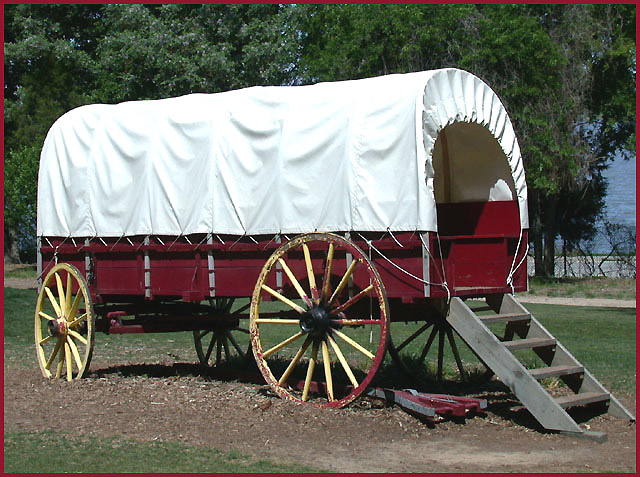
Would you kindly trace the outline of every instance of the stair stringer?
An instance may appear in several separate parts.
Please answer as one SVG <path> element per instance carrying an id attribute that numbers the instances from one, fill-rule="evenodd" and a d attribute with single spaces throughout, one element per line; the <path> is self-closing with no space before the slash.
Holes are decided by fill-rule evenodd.
<path id="1" fill-rule="evenodd" d="M 585 432 L 578 425 L 521 363 L 481 321 L 475 313 L 457 296 L 451 299 L 447 320 L 467 344 L 500 379 L 507 386 L 544 428 L 554 430 L 578 433 Z"/>

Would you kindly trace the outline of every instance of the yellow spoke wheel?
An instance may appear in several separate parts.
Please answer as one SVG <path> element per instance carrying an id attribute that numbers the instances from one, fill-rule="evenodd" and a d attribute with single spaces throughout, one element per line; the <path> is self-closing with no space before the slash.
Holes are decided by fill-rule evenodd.
<path id="1" fill-rule="evenodd" d="M 250 312 L 250 336 L 254 355 L 261 373 L 274 392 L 284 399 L 311 404 L 322 407 L 343 407 L 361 395 L 369 385 L 384 358 L 389 332 L 388 302 L 380 276 L 366 254 L 351 241 L 338 235 L 327 233 L 312 233 L 299 236 L 279 247 L 266 262 L 257 281 L 252 297 Z"/>
<path id="2" fill-rule="evenodd" d="M 84 377 L 87 373 L 93 349 L 95 330 L 95 317 L 88 287 L 85 279 L 76 267 L 65 263 L 61 263 L 54 266 L 44 279 L 37 301 L 35 315 L 35 340 L 37 359 L 43 375 L 47 378 L 64 378 L 70 381 Z"/>

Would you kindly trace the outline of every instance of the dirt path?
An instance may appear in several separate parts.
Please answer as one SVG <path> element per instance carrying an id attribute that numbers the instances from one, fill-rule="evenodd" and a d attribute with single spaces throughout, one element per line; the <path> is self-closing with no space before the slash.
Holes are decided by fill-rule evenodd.
<path id="1" fill-rule="evenodd" d="M 512 407 L 517 404 L 509 393 L 497 392 L 484 395 L 490 402 L 488 412 L 461 422 L 422 422 L 396 407 L 386 408 L 376 401 L 361 399 L 347 409 L 329 410 L 291 404 L 272 396 L 266 386 L 234 381 L 224 381 L 201 375 L 191 364 L 150 365 L 147 373 L 123 373 L 123 369 L 94 363 L 90 378 L 74 383 L 44 380 L 38 371 L 4 367 L 4 431 L 55 429 L 75 436 L 81 428 L 83 435 L 100 436 L 121 435 L 131 439 L 178 441 L 202 447 L 233 450 L 278 461 L 296 461 L 334 472 L 532 472 L 635 471 L 635 425 L 606 415 L 589 419 L 591 430 L 609 433 L 607 443 L 539 431 L 526 411 Z M 622 402 L 633 410 L 636 401 L 623 396 Z"/>
<path id="2" fill-rule="evenodd" d="M 587 306 L 598 307 L 625 308 L 636 308 L 636 300 L 630 300 L 610 299 L 598 298 L 564 297 L 554 297 L 539 295 L 533 295 L 526 293 L 528 294 L 518 294 L 517 297 L 520 302 L 525 303 L 550 304 L 557 305 Z"/>

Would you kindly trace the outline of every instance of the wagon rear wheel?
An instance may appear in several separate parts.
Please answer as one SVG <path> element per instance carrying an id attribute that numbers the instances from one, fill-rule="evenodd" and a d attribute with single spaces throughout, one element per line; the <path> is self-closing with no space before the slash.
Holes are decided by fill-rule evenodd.
<path id="1" fill-rule="evenodd" d="M 43 375 L 48 378 L 65 378 L 70 381 L 84 377 L 88 370 L 93 350 L 95 330 L 95 317 L 88 287 L 84 278 L 77 268 L 65 263 L 54 265 L 44 280 L 37 301 L 35 316 L 35 342 L 38 362 Z"/>
<path id="2" fill-rule="evenodd" d="M 443 316 L 431 316 L 423 321 L 393 322 L 389 348 L 389 353 L 394 362 L 414 381 L 429 386 L 434 380 L 440 384 L 444 381 L 481 383 L 490 379 L 493 374 L 475 354 L 469 349 L 473 356 L 465 356 L 461 350 L 468 348 L 452 327 Z"/>
<path id="3" fill-rule="evenodd" d="M 251 347 L 245 305 L 232 312 L 232 308 L 235 302 L 234 298 L 216 298 L 211 300 L 211 304 L 215 312 L 219 312 L 224 318 L 216 319 L 210 328 L 201 330 L 194 330 L 194 342 L 200 364 L 206 368 L 218 367 L 234 363 L 247 364 L 249 360 Z"/>
<path id="4" fill-rule="evenodd" d="M 299 236 L 277 249 L 266 262 L 257 281 L 252 298 L 250 316 L 251 342 L 256 361 L 266 381 L 280 397 L 297 402 L 306 402 L 323 407 L 342 407 L 354 400 L 365 391 L 383 360 L 388 338 L 388 305 L 385 291 L 378 273 L 362 250 L 350 241 L 335 234 L 314 233 Z"/>

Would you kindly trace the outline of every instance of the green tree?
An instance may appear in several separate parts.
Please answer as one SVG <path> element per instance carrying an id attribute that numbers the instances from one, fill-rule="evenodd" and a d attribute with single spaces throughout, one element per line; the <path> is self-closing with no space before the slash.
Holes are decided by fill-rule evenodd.
<path id="1" fill-rule="evenodd" d="M 304 82 L 350 78 L 455 66 L 480 76 L 497 91 L 509 111 L 520 139 L 530 193 L 530 238 L 534 242 L 536 275 L 553 275 L 554 243 L 559 233 L 575 240 L 593 232 L 593 223 L 602 209 L 605 190 L 602 172 L 614 151 L 632 151 L 635 146 L 635 94 L 635 6 L 535 5 L 447 5 L 389 5 L 373 6 L 349 5 L 345 6 L 304 6 L 299 9 L 303 34 L 300 73 Z"/>
<path id="2" fill-rule="evenodd" d="M 165 5 L 157 6 L 129 5 L 106 5 L 103 10 L 101 20 L 104 29 L 111 33 L 99 41 L 95 60 L 100 72 L 96 85 L 95 100 L 114 102 L 139 99 L 155 99 L 197 92 L 215 92 L 257 85 L 278 85 L 289 81 L 289 70 L 296 47 L 282 34 L 288 7 L 275 5 Z"/>
<path id="3" fill-rule="evenodd" d="M 45 136 L 52 123 L 65 112 L 75 107 L 89 102 L 88 87 L 91 71 L 92 38 L 96 36 L 95 19 L 100 7 L 92 5 L 72 6 L 50 5 L 6 5 L 5 10 L 5 35 L 4 52 L 5 56 L 4 215 L 5 260 L 16 262 L 23 258 L 33 256 L 35 249 L 35 222 L 37 179 L 39 151 Z"/>
<path id="4" fill-rule="evenodd" d="M 33 186 L 37 181 L 40 147 L 36 145 L 23 146 L 9 152 L 4 158 L 4 194 L 5 214 L 4 233 L 5 247 L 10 247 L 4 251 L 9 256 L 13 257 L 14 261 L 22 260 L 33 261 L 35 257 L 36 205 L 37 188 Z M 5 186 L 11 184 L 10 188 Z"/>
<path id="5" fill-rule="evenodd" d="M 52 123 L 66 111 L 86 103 L 114 103 L 128 100 L 155 99 L 198 92 L 209 93 L 249 86 L 286 84 L 293 81 L 293 67 L 297 53 L 297 32 L 285 28 L 294 7 L 283 5 L 128 5 L 7 5 L 5 11 L 5 157 L 8 169 L 30 169 L 31 163 L 18 166 L 17 161 L 33 161 L 33 155 L 25 152 L 39 150 Z M 34 224 L 31 216 L 21 214 L 13 201 L 19 197 L 27 201 L 31 210 L 35 211 L 35 194 L 20 197 L 18 183 L 5 171 L 5 259 L 18 260 L 17 249 L 32 249 Z M 33 191 L 37 188 L 35 176 L 31 175 Z M 20 239 L 25 234 L 30 235 L 30 240 Z"/>

